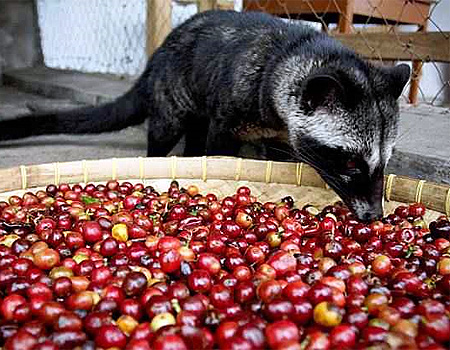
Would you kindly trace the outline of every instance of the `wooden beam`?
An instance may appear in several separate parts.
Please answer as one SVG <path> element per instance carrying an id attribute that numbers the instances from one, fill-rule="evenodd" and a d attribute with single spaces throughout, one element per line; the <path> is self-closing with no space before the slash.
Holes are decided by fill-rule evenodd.
<path id="1" fill-rule="evenodd" d="M 416 32 L 406 33 L 402 32 L 390 33 L 380 33 L 359 32 L 348 34 L 333 33 L 332 36 L 339 40 L 345 45 L 351 48 L 364 57 L 371 59 L 400 60 L 418 60 L 442 62 L 450 62 L 450 32 Z"/>
<path id="2" fill-rule="evenodd" d="M 217 8 L 223 10 L 234 10 L 234 0 L 217 0 Z"/>
<path id="3" fill-rule="evenodd" d="M 369 18 L 380 18 L 387 20 L 405 24 L 412 24 L 423 25 L 427 22 L 431 5 L 431 1 L 417 0 L 407 0 L 409 1 L 401 0 L 360 0 L 355 2 L 354 13 L 359 15 L 366 16 Z"/>
<path id="4" fill-rule="evenodd" d="M 234 0 L 198 0 L 194 1 L 190 0 L 178 0 L 176 1 L 188 3 L 191 2 L 197 2 L 198 6 L 198 11 L 200 12 L 214 9 L 229 10 L 233 10 L 234 8 Z"/>
<path id="5" fill-rule="evenodd" d="M 248 11 L 263 11 L 274 15 L 278 15 L 314 13 L 330 13 L 332 12 L 337 13 L 341 6 L 340 7 L 342 0 L 285 0 L 281 1 L 267 0 L 243 0 L 243 8 Z"/>
<path id="6" fill-rule="evenodd" d="M 198 12 L 204 12 L 202 11 L 212 10 L 217 8 L 217 0 L 198 0 L 197 4 L 198 8 Z"/>
<path id="7" fill-rule="evenodd" d="M 171 21 L 172 7 L 171 1 L 165 0 L 147 0 L 147 40 L 146 45 L 147 53 L 149 56 L 153 54 L 156 49 L 160 46 L 170 32 L 172 25 Z"/>

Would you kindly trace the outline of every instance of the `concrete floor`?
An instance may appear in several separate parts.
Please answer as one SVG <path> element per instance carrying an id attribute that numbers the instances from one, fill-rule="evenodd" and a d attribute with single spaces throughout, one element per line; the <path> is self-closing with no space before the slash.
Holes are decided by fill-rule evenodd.
<path id="1" fill-rule="evenodd" d="M 19 140 L 0 142 L 0 167 L 4 168 L 13 166 L 43 163 L 84 159 L 93 159 L 117 157 L 125 157 L 144 156 L 146 152 L 146 137 L 145 125 L 131 127 L 118 132 L 114 132 L 95 135 L 55 135 L 32 137 Z M 61 110 L 79 107 L 84 104 L 74 102 L 69 99 L 52 99 L 33 94 L 22 92 L 10 87 L 0 87 L 0 115 L 1 119 L 13 118 L 21 114 L 28 113 L 32 110 Z"/>

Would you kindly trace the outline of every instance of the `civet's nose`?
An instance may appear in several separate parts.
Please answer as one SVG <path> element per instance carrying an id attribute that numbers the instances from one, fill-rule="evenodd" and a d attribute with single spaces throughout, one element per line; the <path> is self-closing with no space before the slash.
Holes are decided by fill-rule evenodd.
<path id="1" fill-rule="evenodd" d="M 356 201 L 352 203 L 354 212 L 358 219 L 366 223 L 381 219 L 383 216 L 383 210 L 382 206 L 381 201 L 373 201 L 359 200 L 361 201 Z"/>

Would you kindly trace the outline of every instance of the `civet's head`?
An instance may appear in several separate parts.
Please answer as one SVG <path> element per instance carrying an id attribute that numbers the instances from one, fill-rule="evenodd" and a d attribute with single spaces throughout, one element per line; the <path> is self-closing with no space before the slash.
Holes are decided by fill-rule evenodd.
<path id="1" fill-rule="evenodd" d="M 287 125 L 289 141 L 299 159 L 312 165 L 361 220 L 368 221 L 382 216 L 382 199 L 384 170 L 391 155 L 396 140 L 399 111 L 397 101 L 410 77 L 410 67 L 404 64 L 393 67 L 376 67 L 355 59 L 352 65 L 310 61 L 310 63 L 301 62 L 299 57 L 293 57 L 278 68 L 277 76 L 283 75 L 284 79 L 275 84 L 274 104 L 278 113 Z"/>

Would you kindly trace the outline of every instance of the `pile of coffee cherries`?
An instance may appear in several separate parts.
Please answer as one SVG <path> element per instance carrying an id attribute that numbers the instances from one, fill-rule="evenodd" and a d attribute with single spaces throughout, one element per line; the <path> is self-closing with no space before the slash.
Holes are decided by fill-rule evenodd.
<path id="1" fill-rule="evenodd" d="M 234 195 L 220 199 L 214 194 L 201 195 L 197 186 L 181 188 L 175 180 L 164 193 L 139 183 L 110 181 L 103 185 L 50 185 L 43 191 L 10 197 L 8 202 L 0 202 L 0 345 L 4 350 L 109 349 L 146 350 L 224 349 L 246 350 L 280 349 L 287 350 L 353 349 L 444 350 L 450 347 L 450 222 L 444 215 L 428 225 L 424 222 L 425 206 L 417 203 L 400 207 L 382 220 L 366 224 L 355 219 L 347 208 L 339 202 L 320 211 L 311 205 L 296 209 L 292 197 L 285 197 L 278 203 L 258 201 L 245 186 L 238 188 Z"/>

